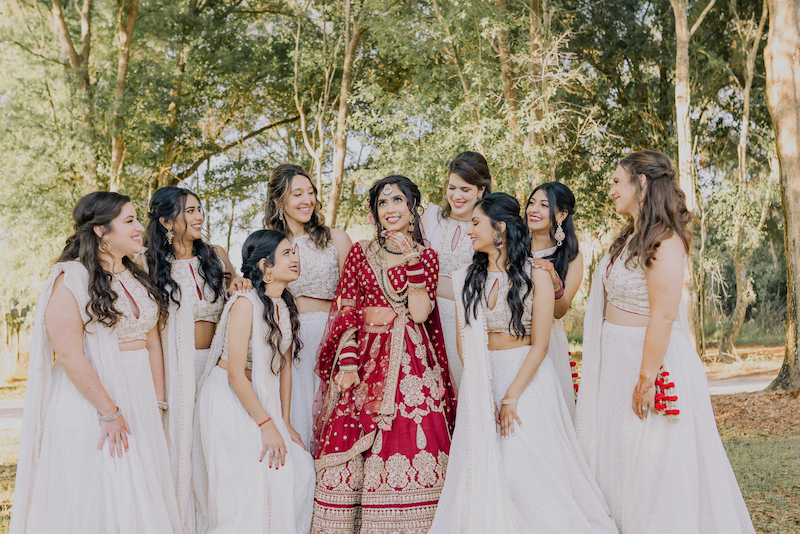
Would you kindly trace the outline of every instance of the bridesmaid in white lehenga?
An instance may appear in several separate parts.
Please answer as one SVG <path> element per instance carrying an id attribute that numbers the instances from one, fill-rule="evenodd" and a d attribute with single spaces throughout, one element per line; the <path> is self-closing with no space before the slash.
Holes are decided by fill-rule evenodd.
<path id="1" fill-rule="evenodd" d="M 552 358 L 547 357 L 554 307 L 554 294 L 551 277 L 543 269 L 533 269 L 530 254 L 530 238 L 516 199 L 504 193 L 492 193 L 476 204 L 469 233 L 476 253 L 472 265 L 453 274 L 460 344 L 465 365 L 445 484 L 431 533 L 439 534 L 500 532 L 546 534 L 610 534 L 618 532 L 581 451 Z M 499 436 L 495 419 L 501 424 Z"/>
<path id="2" fill-rule="evenodd" d="M 168 318 L 161 328 L 161 338 L 164 361 L 167 402 L 169 406 L 164 423 L 181 520 L 189 534 L 195 534 L 194 522 L 195 516 L 191 482 L 192 467 L 191 463 L 193 414 L 196 396 L 196 384 L 207 360 L 210 345 L 225 302 L 227 285 L 230 292 L 252 289 L 249 279 L 238 278 L 224 249 L 206 243 L 202 238 L 202 227 L 205 217 L 199 198 L 190 190 L 173 186 L 157 189 L 150 200 L 148 216 L 149 221 L 145 234 L 145 251 L 137 260 L 145 267 L 168 307 Z"/>
<path id="3" fill-rule="evenodd" d="M 268 197 L 263 206 L 265 228 L 280 231 L 290 238 L 300 262 L 300 277 L 287 286 L 295 299 L 300 316 L 300 340 L 302 344 L 298 358 L 294 362 L 292 390 L 292 422 L 307 449 L 310 444 L 313 426 L 312 407 L 320 381 L 314 370 L 317 360 L 317 352 L 325 330 L 331 305 L 345 260 L 352 244 L 348 235 L 344 232 L 324 225 L 316 187 L 307 172 L 297 165 L 281 164 L 272 171 L 268 187 Z"/>
<path id="4" fill-rule="evenodd" d="M 454 389 L 458 389 L 463 369 L 462 361 L 457 356 L 455 306 L 453 288 L 451 276 L 454 271 L 471 264 L 473 255 L 472 241 L 467 234 L 475 202 L 491 192 L 492 179 L 486 159 L 480 153 L 467 151 L 457 155 L 448 166 L 448 178 L 442 207 L 432 205 L 423 213 L 422 222 L 425 237 L 439 256 L 440 268 L 436 302 L 439 313 Z"/>
<path id="5" fill-rule="evenodd" d="M 534 267 L 545 269 L 551 276 L 555 292 L 554 320 L 552 326 L 548 354 L 554 360 L 560 383 L 573 419 L 575 415 L 575 397 L 569 355 L 569 345 L 562 320 L 568 310 L 581 284 L 583 276 L 583 257 L 579 249 L 578 239 L 575 233 L 572 216 L 575 208 L 575 197 L 567 186 L 557 182 L 547 182 L 536 187 L 529 198 L 525 212 L 529 231 L 531 232 L 531 244 Z"/>
<path id="6" fill-rule="evenodd" d="M 583 369 L 576 421 L 578 437 L 621 533 L 642 534 L 669 532 L 684 534 L 754 534 L 751 519 L 717 431 L 704 369 L 692 343 L 681 297 L 686 249 L 691 245 L 693 215 L 686 208 L 685 199 L 668 158 L 659 152 L 641 151 L 623 158 L 614 174 L 610 193 L 618 213 L 627 217 L 628 221 L 599 265 L 587 304 L 583 343 Z"/>
<path id="7" fill-rule="evenodd" d="M 155 285 L 127 256 L 141 251 L 141 226 L 128 196 L 108 192 L 94 192 L 82 198 L 74 208 L 75 230 L 40 294 L 34 324 L 10 532 L 16 534 L 156 533 L 183 533 L 170 475 L 168 452 L 161 421 L 164 393 L 163 365 L 157 322 L 166 312 Z"/>
<path id="8" fill-rule="evenodd" d="M 195 414 L 195 435 L 193 484 L 197 501 L 197 531 L 201 534 L 245 533 L 306 534 L 310 529 L 315 479 L 313 460 L 303 447 L 299 436 L 290 423 L 292 369 L 291 360 L 297 357 L 299 319 L 294 300 L 285 285 L 297 279 L 299 266 L 291 245 L 282 233 L 271 230 L 259 230 L 250 235 L 243 246 L 242 272 L 253 282 L 254 291 L 234 294 L 224 310 L 201 381 Z"/>

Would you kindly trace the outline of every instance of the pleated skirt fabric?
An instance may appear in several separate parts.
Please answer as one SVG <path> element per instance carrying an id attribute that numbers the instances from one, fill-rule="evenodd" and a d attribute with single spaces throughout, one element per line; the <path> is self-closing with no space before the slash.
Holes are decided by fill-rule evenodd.
<path id="1" fill-rule="evenodd" d="M 290 419 L 292 426 L 300 435 L 304 445 L 308 451 L 313 431 L 313 425 L 312 410 L 315 397 L 320 381 L 314 370 L 317 359 L 317 352 L 326 328 L 328 317 L 328 312 L 309 312 L 300 315 L 300 338 L 303 344 L 299 357 L 299 361 L 294 363 L 292 369 L 292 394 L 290 410 Z"/>
<path id="2" fill-rule="evenodd" d="M 437 297 L 437 302 L 444 341 L 454 388 L 458 390 L 463 372 L 463 366 L 457 350 L 457 341 L 456 310 L 454 301 L 441 297 Z"/>

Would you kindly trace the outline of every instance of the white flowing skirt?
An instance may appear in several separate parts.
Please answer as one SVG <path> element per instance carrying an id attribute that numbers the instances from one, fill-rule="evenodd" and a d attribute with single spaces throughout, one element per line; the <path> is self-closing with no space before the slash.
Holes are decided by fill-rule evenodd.
<path id="1" fill-rule="evenodd" d="M 288 452 L 285 464 L 278 469 L 270 469 L 266 460 L 260 462 L 262 443 L 260 429 L 239 400 L 228 381 L 227 371 L 217 366 L 210 373 L 204 382 L 195 408 L 199 439 L 195 444 L 195 461 L 203 462 L 207 479 L 195 475 L 193 482 L 198 500 L 197 530 L 199 534 L 308 534 L 311 523 L 315 477 L 312 457 L 301 447 L 283 435 Z"/>
<path id="2" fill-rule="evenodd" d="M 638 419 L 631 409 L 632 394 L 640 372 L 646 327 L 626 327 L 605 322 L 602 331 L 602 357 L 600 362 L 597 419 L 596 478 L 622 534 L 725 534 L 754 533 L 753 525 L 717 430 L 703 366 L 693 347 L 675 323 L 663 363 L 678 399 L 676 408 L 680 410 L 677 422 L 669 422 L 666 417 L 650 413 L 643 422 Z"/>
<path id="3" fill-rule="evenodd" d="M 555 319 L 552 325 L 547 358 L 551 359 L 558 377 L 558 383 L 563 393 L 570 416 L 574 423 L 576 407 L 572 376 L 572 370 L 570 366 L 569 345 L 563 323 L 560 319 Z"/>
<path id="4" fill-rule="evenodd" d="M 293 364 L 292 373 L 292 391 L 290 411 L 290 421 L 293 427 L 300 435 L 304 445 L 308 450 L 313 430 L 312 407 L 320 381 L 314 369 L 317 361 L 317 352 L 326 328 L 328 317 L 328 312 L 308 312 L 300 315 L 300 336 L 303 346 L 299 354 L 299 361 Z"/>
<path id="5" fill-rule="evenodd" d="M 523 425 L 515 424 L 515 435 L 500 441 L 500 449 L 507 486 L 516 514 L 516 522 L 522 532 L 533 534 L 617 533 L 617 529 L 580 448 L 553 359 L 547 356 L 518 400 L 517 411 Z M 512 349 L 489 352 L 494 398 L 498 406 L 522 365 L 530 350 L 529 345 Z"/>
<path id="6" fill-rule="evenodd" d="M 195 349 L 194 354 L 195 383 L 196 385 L 199 381 L 205 368 L 209 355 L 211 349 Z"/>
<path id="7" fill-rule="evenodd" d="M 438 296 L 436 300 L 439 313 L 448 361 L 453 381 L 454 389 L 458 390 L 463 372 L 463 365 L 459 356 L 457 348 L 456 306 L 454 301 Z"/>
<path id="8" fill-rule="evenodd" d="M 99 451 L 100 427 L 96 410 L 76 388 L 58 364 L 54 370 L 50 396 L 46 406 L 39 467 L 35 475 L 26 532 L 38 534 L 103 534 L 178 533 L 183 531 L 180 525 L 170 469 L 166 439 L 164 434 L 147 349 L 120 352 L 122 374 L 119 378 L 127 382 L 129 390 L 137 392 L 134 398 L 128 399 L 130 407 L 123 415 L 132 433 L 128 436 L 129 452 L 123 452 L 122 458 L 110 457 L 107 440 Z"/>

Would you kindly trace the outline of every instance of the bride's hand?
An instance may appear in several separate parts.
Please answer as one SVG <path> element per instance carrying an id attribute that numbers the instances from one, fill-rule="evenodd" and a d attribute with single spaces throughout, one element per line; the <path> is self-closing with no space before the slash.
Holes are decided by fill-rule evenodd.
<path id="1" fill-rule="evenodd" d="M 334 379 L 335 381 L 344 392 L 351 387 L 356 386 L 360 383 L 360 380 L 357 371 L 344 371 L 340 370 L 337 374 Z"/>
<path id="2" fill-rule="evenodd" d="M 414 251 L 413 247 L 410 242 L 408 238 L 399 232 L 395 231 L 387 230 L 383 232 L 385 238 L 395 243 L 400 249 L 403 254 L 407 255 L 413 253 Z"/>

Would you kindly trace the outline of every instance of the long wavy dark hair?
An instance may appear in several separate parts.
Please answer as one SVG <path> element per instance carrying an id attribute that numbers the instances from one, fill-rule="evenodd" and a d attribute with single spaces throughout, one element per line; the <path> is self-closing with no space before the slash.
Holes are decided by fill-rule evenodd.
<path id="1" fill-rule="evenodd" d="M 652 151 L 639 151 L 631 154 L 622 159 L 619 164 L 626 170 L 633 185 L 640 195 L 638 231 L 628 246 L 629 255 L 625 265 L 632 266 L 632 262 L 636 257 L 640 266 L 649 267 L 662 240 L 667 239 L 674 233 L 682 239 L 686 252 L 690 250 L 693 237 L 691 229 L 696 217 L 688 210 L 684 193 L 681 189 L 669 158 L 660 152 Z M 612 263 L 619 256 L 628 238 L 634 232 L 634 220 L 630 218 L 612 243 L 609 251 Z M 641 173 L 647 177 L 646 189 L 643 191 L 638 177 Z"/>
<path id="2" fill-rule="evenodd" d="M 377 240 L 379 244 L 383 245 L 386 239 L 382 236 L 383 228 L 378 215 L 378 202 L 381 192 L 386 185 L 396 185 L 407 199 L 407 203 L 412 216 L 411 221 L 414 228 L 411 234 L 414 240 L 419 244 L 423 244 L 422 230 L 419 210 L 420 206 L 421 196 L 419 189 L 416 184 L 407 177 L 400 175 L 390 175 L 375 182 L 371 187 L 369 191 L 369 208 L 374 219 L 377 232 Z"/>
<path id="3" fill-rule="evenodd" d="M 478 189 L 485 188 L 481 197 L 482 198 L 491 193 L 492 178 L 487 161 L 483 155 L 477 152 L 467 151 L 458 154 L 450 163 L 447 170 L 447 176 L 449 180 L 450 174 L 455 174 L 468 183 L 477 187 Z M 445 193 L 443 200 L 441 214 L 442 217 L 449 218 L 452 210 Z"/>
<path id="4" fill-rule="evenodd" d="M 174 258 L 174 247 L 167 240 L 167 230 L 160 221 L 162 217 L 166 220 L 176 220 L 184 211 L 187 199 L 191 195 L 200 202 L 199 197 L 190 190 L 173 186 L 165 186 L 155 191 L 149 203 L 148 221 L 143 242 L 146 248 L 145 257 L 150 275 L 164 301 L 168 304 L 170 300 L 180 306 L 181 288 L 171 275 L 172 265 L 169 258 Z M 227 274 L 223 269 L 218 256 L 210 245 L 201 239 L 193 241 L 192 252 L 199 260 L 199 274 L 214 292 L 213 302 L 225 297 L 225 283 Z"/>
<path id="5" fill-rule="evenodd" d="M 551 260 L 555 269 L 562 281 L 564 281 L 569 267 L 569 263 L 577 257 L 579 250 L 579 242 L 574 228 L 573 217 L 575 206 L 575 196 L 568 187 L 558 182 L 547 182 L 536 187 L 529 197 L 526 206 L 530 204 L 535 193 L 540 190 L 544 191 L 548 199 L 550 219 L 550 237 L 553 242 L 557 242 L 555 235 L 557 224 L 556 214 L 560 212 L 567 212 L 567 216 L 562 222 L 562 229 L 565 235 L 562 245 L 551 255 L 546 258 Z"/>
<path id="6" fill-rule="evenodd" d="M 264 306 L 264 313 L 263 317 L 267 327 L 266 341 L 269 347 L 273 349 L 273 356 L 270 365 L 272 372 L 277 376 L 284 367 L 287 361 L 280 352 L 279 347 L 282 341 L 282 336 L 276 314 L 276 308 L 271 298 L 265 294 L 266 285 L 263 279 L 264 273 L 259 266 L 260 259 L 265 259 L 268 266 L 274 265 L 276 249 L 281 242 L 287 239 L 286 235 L 276 230 L 257 230 L 248 236 L 242 248 L 242 269 L 243 275 L 250 279 L 256 292 Z M 290 317 L 293 352 L 292 360 L 299 361 L 299 353 L 303 346 L 299 332 L 300 326 L 299 315 L 295 301 L 289 290 L 285 288 L 281 296 L 289 311 Z"/>
<path id="7" fill-rule="evenodd" d="M 112 221 L 119 216 L 124 206 L 130 202 L 130 197 L 113 192 L 97 191 L 84 196 L 78 201 L 73 210 L 74 232 L 66 241 L 66 245 L 58 260 L 60 262 L 79 260 L 89 273 L 89 282 L 88 287 L 89 301 L 86 306 L 86 312 L 91 321 L 97 321 L 108 327 L 116 325 L 122 314 L 113 305 L 119 296 L 111 287 L 113 276 L 102 268 L 98 255 L 101 240 L 94 231 L 94 227 L 102 225 L 107 233 L 112 230 Z M 167 307 L 158 290 L 143 269 L 126 256 L 122 258 L 122 263 L 145 288 L 158 305 L 160 323 L 166 319 Z"/>
<path id="8" fill-rule="evenodd" d="M 330 228 L 324 225 L 321 204 L 319 200 L 319 193 L 314 182 L 308 173 L 301 166 L 290 164 L 281 164 L 271 172 L 268 187 L 267 199 L 261 207 L 264 214 L 263 224 L 266 229 L 278 230 L 287 236 L 292 237 L 287 223 L 280 218 L 280 208 L 286 205 L 292 190 L 292 180 L 295 175 L 307 177 L 314 191 L 316 200 L 311 219 L 304 225 L 304 229 L 316 246 L 321 249 L 327 246 L 331 240 L 331 233 Z"/>
<path id="9" fill-rule="evenodd" d="M 507 248 L 506 263 L 505 267 L 509 278 L 510 285 L 507 298 L 512 317 L 509 324 L 509 333 L 519 338 L 526 336 L 526 330 L 522 322 L 524 307 L 523 303 L 534 288 L 526 266 L 531 253 L 531 242 L 527 226 L 520 214 L 520 203 L 513 197 L 505 193 L 492 193 L 477 202 L 475 208 L 480 210 L 489 218 L 494 229 L 500 231 L 500 221 L 506 224 L 506 236 L 503 242 Z M 465 310 L 465 323 L 469 324 L 470 316 L 475 317 L 482 302 L 490 256 L 484 252 L 475 252 L 472 263 L 468 266 L 462 298 Z"/>

